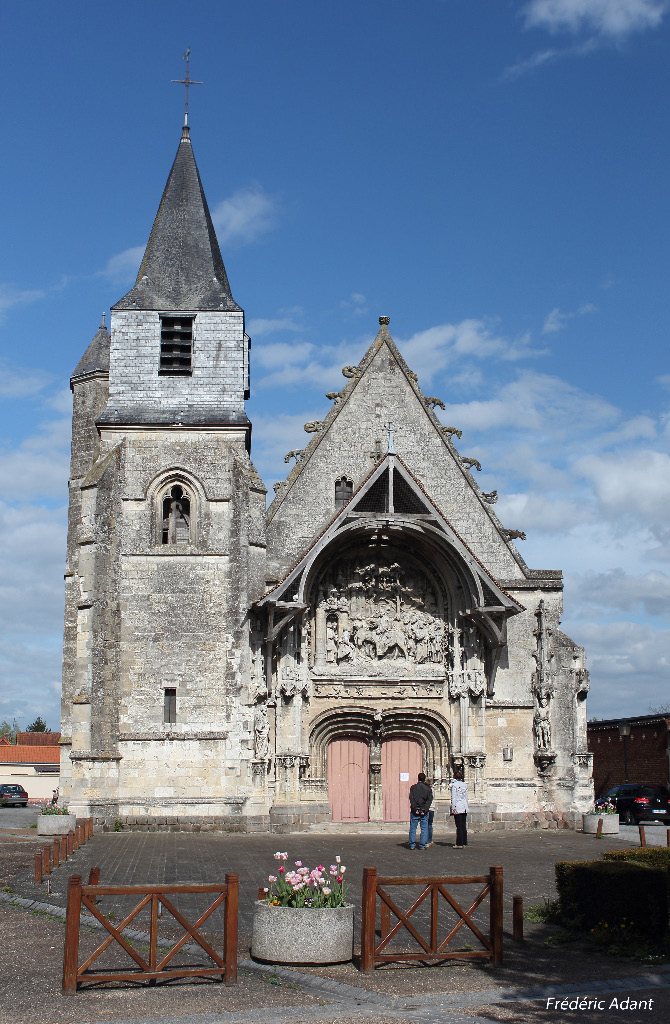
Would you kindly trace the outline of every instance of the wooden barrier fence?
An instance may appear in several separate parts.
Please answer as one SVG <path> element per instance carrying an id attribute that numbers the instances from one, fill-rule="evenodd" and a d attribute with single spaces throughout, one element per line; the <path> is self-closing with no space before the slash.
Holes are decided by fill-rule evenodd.
<path id="1" fill-rule="evenodd" d="M 67 860 L 68 856 L 72 856 L 76 849 L 93 837 L 94 833 L 93 817 L 85 819 L 72 831 L 65 835 L 54 838 L 52 844 L 44 847 L 42 851 L 35 854 L 35 869 L 34 882 L 41 885 L 44 876 L 50 875 L 51 871 Z"/>
<path id="2" fill-rule="evenodd" d="M 503 962 L 503 867 L 491 867 L 488 876 L 440 877 L 378 877 L 376 868 L 366 867 L 363 872 L 361 953 L 361 972 L 374 971 L 375 965 L 386 962 L 490 958 L 496 966 Z M 423 886 L 423 890 L 406 911 L 401 910 L 386 889 L 400 886 Z M 458 919 L 440 943 L 438 940 L 438 915 L 441 897 L 456 912 Z M 480 942 L 483 948 L 476 950 L 447 951 L 449 946 L 464 924 Z M 468 908 L 464 909 L 448 889 L 460 885 L 481 883 L 484 887 Z M 417 909 L 430 899 L 430 936 L 424 939 L 410 919 Z M 413 952 L 391 951 L 386 947 L 402 929 L 406 929 L 421 949 Z M 490 904 L 489 936 L 485 935 L 472 919 L 472 914 L 488 896 Z M 380 941 L 376 943 L 377 897 L 380 901 Z M 391 925 L 391 913 L 397 918 L 396 924 Z"/>
<path id="3" fill-rule="evenodd" d="M 72 995 L 84 981 L 146 981 L 150 983 L 184 977 L 220 977 L 228 986 L 237 983 L 237 969 L 239 879 L 237 874 L 226 874 L 225 884 L 205 884 L 110 886 L 95 884 L 82 885 L 82 878 L 76 874 L 69 879 L 62 992 Z M 82 907 L 89 911 L 109 934 L 93 953 L 79 965 L 80 912 Z M 142 955 L 121 933 L 147 905 L 150 909 L 149 954 Z M 209 893 L 215 895 L 213 902 L 191 925 L 168 897 L 180 894 L 196 895 Z M 116 927 L 99 909 L 98 902 L 102 896 L 137 896 L 139 901 Z M 221 957 L 198 931 L 208 918 L 224 902 L 224 953 Z M 135 963 L 134 969 L 91 969 L 92 964 L 115 941 Z M 164 909 L 169 912 L 184 930 L 184 935 L 177 941 L 161 939 L 161 948 L 171 944 L 170 950 L 159 958 L 158 947 L 158 920 Z M 198 944 L 215 966 L 196 964 L 170 966 L 172 960 L 190 939 Z M 99 868 L 91 871 L 91 881 L 99 878 Z"/>

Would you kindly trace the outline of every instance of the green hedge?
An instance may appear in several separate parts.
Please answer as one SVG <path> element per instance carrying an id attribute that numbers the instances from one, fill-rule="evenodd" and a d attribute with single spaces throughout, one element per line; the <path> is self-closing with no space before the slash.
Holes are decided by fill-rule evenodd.
<path id="1" fill-rule="evenodd" d="M 666 868 L 653 867 L 624 860 L 608 860 L 589 862 L 558 862 L 555 866 L 561 921 L 568 927 L 589 932 L 593 929 L 604 928 L 611 929 L 632 928 L 641 935 L 660 940 L 665 936 L 668 926 L 668 891 Z"/>
<path id="2" fill-rule="evenodd" d="M 605 860 L 617 862 L 623 861 L 637 863 L 651 867 L 660 868 L 670 872 L 670 847 L 647 847 L 605 851 L 602 855 Z"/>

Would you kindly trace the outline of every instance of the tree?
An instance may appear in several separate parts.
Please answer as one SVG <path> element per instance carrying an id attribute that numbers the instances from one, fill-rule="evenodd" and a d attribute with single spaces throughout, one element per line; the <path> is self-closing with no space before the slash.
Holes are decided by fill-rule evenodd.
<path id="1" fill-rule="evenodd" d="M 665 715 L 670 714 L 670 703 L 666 703 L 658 706 L 649 706 L 649 714 L 660 714 Z"/>
<path id="2" fill-rule="evenodd" d="M 39 715 L 32 724 L 28 725 L 27 730 L 28 732 L 39 733 L 43 733 L 50 732 L 44 720 L 40 716 Z"/>
<path id="3" fill-rule="evenodd" d="M 12 743 L 16 743 L 17 734 L 19 730 L 19 724 L 15 718 L 11 724 L 5 720 L 0 725 L 0 738 L 7 738 Z"/>

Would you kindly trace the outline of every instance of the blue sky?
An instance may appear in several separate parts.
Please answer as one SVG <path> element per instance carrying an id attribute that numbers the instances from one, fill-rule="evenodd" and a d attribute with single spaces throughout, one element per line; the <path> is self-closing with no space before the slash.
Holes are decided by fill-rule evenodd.
<path id="1" fill-rule="evenodd" d="M 668 142 L 670 4 L 664 0 L 364 0 L 222 3 L 211 0 L 116 0 L 111 4 L 6 0 L 2 5 L 4 159 L 0 168 L 4 243 L 0 257 L 0 480 L 0 548 L 4 569 L 0 587 L 0 719 L 17 717 L 23 726 L 39 714 L 58 727 L 70 403 L 68 378 L 107 309 L 131 286 L 178 142 L 183 109 L 183 50 L 191 46 L 191 76 L 205 82 L 191 90 L 192 139 L 235 298 L 245 310 L 252 348 L 253 457 L 269 488 L 285 475 L 284 452 L 304 446 L 303 422 L 325 414 L 325 392 L 342 386 L 341 366 L 358 361 L 376 332 L 378 314 L 391 315 L 391 333 L 426 391 L 447 403 L 443 421 L 464 431 L 459 451 L 482 462 L 481 486 L 501 494 L 496 510 L 505 525 L 528 533 L 519 548 L 531 568 L 563 568 L 566 580 L 564 630 L 586 648 L 592 681 L 589 716 L 638 715 L 669 699 L 670 579 L 670 362 L 668 358 Z"/>

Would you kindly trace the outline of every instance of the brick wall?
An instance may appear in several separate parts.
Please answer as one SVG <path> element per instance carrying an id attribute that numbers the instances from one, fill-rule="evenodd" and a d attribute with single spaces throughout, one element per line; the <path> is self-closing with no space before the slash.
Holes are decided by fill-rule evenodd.
<path id="1" fill-rule="evenodd" d="M 626 742 L 629 781 L 669 785 L 669 762 L 667 752 L 669 717 L 635 723 L 631 722 L 631 733 Z M 609 724 L 593 722 L 588 724 L 588 750 L 594 754 L 593 766 L 595 796 L 602 795 L 615 785 L 625 782 L 624 742 L 619 733 L 619 722 Z"/>

